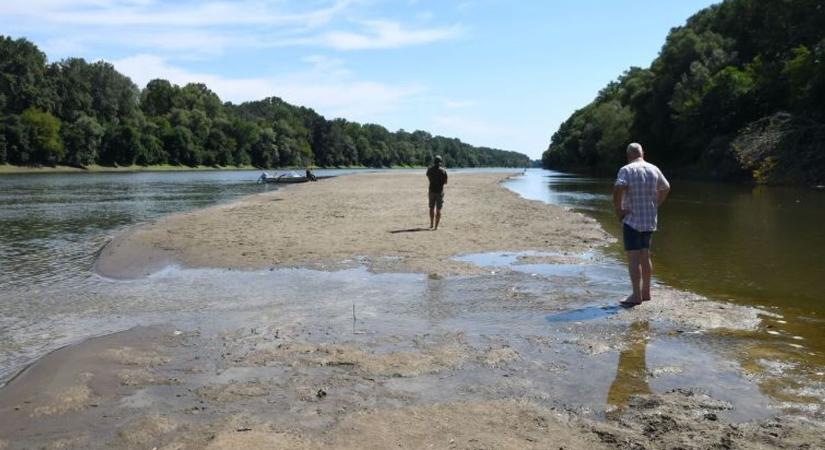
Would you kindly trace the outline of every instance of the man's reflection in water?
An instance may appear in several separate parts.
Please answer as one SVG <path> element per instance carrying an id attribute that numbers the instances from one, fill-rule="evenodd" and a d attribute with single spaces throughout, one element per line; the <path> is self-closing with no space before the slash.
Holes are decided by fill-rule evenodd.
<path id="1" fill-rule="evenodd" d="M 622 408 L 627 402 L 631 396 L 652 393 L 647 381 L 646 356 L 646 347 L 648 339 L 649 323 L 645 321 L 631 324 L 628 330 L 626 338 L 629 343 L 625 350 L 620 352 L 616 376 L 608 391 L 607 400 L 608 404 L 618 409 Z"/>

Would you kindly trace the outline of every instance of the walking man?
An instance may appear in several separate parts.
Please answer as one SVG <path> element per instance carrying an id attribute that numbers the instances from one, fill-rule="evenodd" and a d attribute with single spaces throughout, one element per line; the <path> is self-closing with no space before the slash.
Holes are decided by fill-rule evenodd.
<path id="1" fill-rule="evenodd" d="M 628 256 L 629 272 L 633 293 L 620 303 L 624 306 L 634 306 L 651 299 L 650 286 L 652 267 L 649 253 L 652 234 L 657 228 L 657 209 L 665 202 L 670 190 L 670 184 L 658 167 L 645 161 L 642 145 L 633 142 L 626 149 L 628 164 L 620 169 L 613 189 L 613 206 L 618 220 L 622 222 L 624 246 Z"/>
<path id="2" fill-rule="evenodd" d="M 441 216 L 441 210 L 443 206 L 444 192 L 444 187 L 447 183 L 448 177 L 446 170 L 442 166 L 442 160 L 441 156 L 436 155 L 432 166 L 428 168 L 426 174 L 429 181 L 429 207 L 430 229 L 437 230 Z"/>

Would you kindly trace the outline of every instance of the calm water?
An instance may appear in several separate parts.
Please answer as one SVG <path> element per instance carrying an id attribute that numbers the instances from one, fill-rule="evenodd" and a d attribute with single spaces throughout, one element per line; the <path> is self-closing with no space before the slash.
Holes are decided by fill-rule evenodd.
<path id="1" fill-rule="evenodd" d="M 825 317 L 825 191 L 805 188 L 773 187 L 674 180 L 670 197 L 660 212 L 659 231 L 653 236 L 654 274 L 667 284 L 719 299 L 780 308 L 799 315 Z M 612 214 L 611 193 L 613 180 L 564 174 L 552 171 L 530 170 L 526 176 L 511 182 L 509 186 L 526 197 L 562 206 L 585 213 L 599 220 L 605 229 L 618 238 L 622 230 Z M 816 319 L 806 332 L 824 339 L 822 323 Z M 621 259 L 623 251 L 618 241 L 608 251 Z"/>
<path id="2" fill-rule="evenodd" d="M 221 171 L 217 172 L 187 172 L 5 175 L 0 177 L 0 290 L 10 290 L 60 284 L 66 287 L 78 286 L 94 275 L 90 271 L 97 252 L 111 236 L 128 226 L 148 221 L 169 214 L 229 201 L 242 196 L 274 189 L 274 185 L 260 185 L 255 183 L 260 171 Z M 333 175 L 352 171 L 321 171 L 317 175 Z"/>

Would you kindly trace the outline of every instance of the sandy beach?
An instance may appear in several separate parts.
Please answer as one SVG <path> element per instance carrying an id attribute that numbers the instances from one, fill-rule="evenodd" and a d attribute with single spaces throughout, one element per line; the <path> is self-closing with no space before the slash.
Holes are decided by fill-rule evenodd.
<path id="1" fill-rule="evenodd" d="M 783 391 L 783 404 L 766 394 L 774 375 L 753 363 L 754 333 L 771 313 L 755 308 L 724 303 L 662 286 L 654 289 L 654 301 L 629 311 L 614 307 L 627 287 L 615 281 L 623 269 L 597 255 L 610 238 L 592 218 L 522 198 L 503 187 L 504 174 L 451 174 L 440 230 L 427 230 L 426 179 L 420 172 L 345 176 L 250 196 L 236 202 L 166 217 L 118 235 L 101 251 L 95 269 L 106 277 L 163 287 L 180 286 L 172 296 L 198 284 L 218 299 L 181 315 L 170 310 L 160 322 L 98 337 L 50 353 L 19 373 L 0 392 L 0 450 L 23 448 L 206 449 L 424 448 L 585 449 L 788 449 L 825 447 L 822 419 L 814 409 L 806 414 L 801 396 Z M 493 267 L 459 256 L 494 251 L 513 261 Z M 170 265 L 183 267 L 167 274 L 161 270 Z"/>
<path id="2" fill-rule="evenodd" d="M 375 271 L 408 271 L 449 275 L 479 273 L 478 267 L 453 261 L 450 257 L 466 253 L 506 250 L 534 250 L 577 253 L 602 245 L 609 238 L 592 218 L 523 199 L 498 184 L 508 176 L 501 174 L 453 174 L 447 189 L 442 224 L 438 232 L 430 232 L 427 208 L 427 179 L 420 172 L 348 176 L 288 188 L 250 197 L 235 203 L 172 216 L 118 238 L 104 249 L 97 264 L 99 273 L 116 278 L 140 277 L 171 262 L 177 262 L 188 267 L 213 267 L 239 269 L 254 269 L 278 267 L 305 267 L 337 269 L 363 263 Z"/>

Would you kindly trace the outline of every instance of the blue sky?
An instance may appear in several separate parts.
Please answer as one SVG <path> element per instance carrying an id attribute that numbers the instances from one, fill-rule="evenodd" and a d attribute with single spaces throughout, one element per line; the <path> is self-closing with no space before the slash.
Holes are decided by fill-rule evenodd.
<path id="1" fill-rule="evenodd" d="M 196 1 L 124 0 L 3 0 L 0 4 L 0 34 L 27 38 L 39 46 L 52 61 L 72 56 L 111 62 L 141 87 L 152 78 L 165 78 L 175 83 L 204 82 L 223 99 L 238 103 L 276 95 L 290 102 L 313 108 L 325 116 L 382 124 L 391 129 L 422 129 L 475 144 L 514 150 L 539 158 L 559 124 L 577 109 L 591 101 L 599 89 L 632 65 L 647 67 L 658 52 L 670 27 L 681 25 L 693 13 L 716 2 L 708 0 L 540 0 L 521 1 L 487 0 L 286 0 Z"/>

